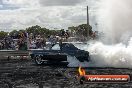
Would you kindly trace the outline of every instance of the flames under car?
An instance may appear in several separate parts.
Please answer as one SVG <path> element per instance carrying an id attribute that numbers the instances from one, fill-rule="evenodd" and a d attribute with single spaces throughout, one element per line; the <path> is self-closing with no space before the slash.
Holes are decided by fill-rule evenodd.
<path id="1" fill-rule="evenodd" d="M 79 49 L 72 44 L 70 43 L 71 44 L 67 43 L 64 43 L 60 46 L 59 44 L 56 44 L 47 50 L 33 50 L 30 55 L 31 55 L 31 58 L 34 59 L 36 64 L 39 65 L 40 65 L 46 62 L 50 63 L 54 63 L 67 62 L 68 55 L 69 56 L 74 57 L 81 62 L 87 61 L 87 63 L 90 59 L 89 58 L 89 52 L 82 50 Z"/>

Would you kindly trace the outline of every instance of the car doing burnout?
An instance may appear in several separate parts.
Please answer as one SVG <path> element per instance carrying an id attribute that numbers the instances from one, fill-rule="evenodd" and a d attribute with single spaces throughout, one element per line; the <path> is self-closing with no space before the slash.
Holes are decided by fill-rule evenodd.
<path id="1" fill-rule="evenodd" d="M 47 50 L 32 50 L 32 51 L 30 55 L 31 55 L 31 58 L 35 60 L 36 64 L 40 65 L 46 62 L 47 64 L 47 62 L 51 63 L 55 62 L 54 63 L 64 62 L 68 62 L 67 61 L 68 56 L 73 57 L 74 57 L 81 62 L 87 61 L 88 63 L 89 59 L 89 52 L 82 50 L 79 49 L 72 44 L 70 43 L 64 43 L 60 46 L 59 44 L 56 44 L 49 49 Z"/>

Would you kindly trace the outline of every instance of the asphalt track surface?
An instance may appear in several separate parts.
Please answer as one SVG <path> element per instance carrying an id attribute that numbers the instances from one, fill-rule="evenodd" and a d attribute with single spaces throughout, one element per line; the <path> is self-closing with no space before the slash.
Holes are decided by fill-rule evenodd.
<path id="1" fill-rule="evenodd" d="M 126 83 L 118 83 L 112 84 L 100 83 L 87 83 L 82 85 L 78 82 L 77 78 L 78 72 L 78 68 L 69 68 L 65 65 L 61 64 L 53 65 L 47 65 L 37 66 L 34 62 L 33 60 L 22 60 L 16 59 L 18 60 L 0 60 L 0 88 L 132 88 L 132 82 Z M 90 74 L 128 74 L 132 75 L 132 69 L 110 68 L 85 68 L 87 73 Z"/>

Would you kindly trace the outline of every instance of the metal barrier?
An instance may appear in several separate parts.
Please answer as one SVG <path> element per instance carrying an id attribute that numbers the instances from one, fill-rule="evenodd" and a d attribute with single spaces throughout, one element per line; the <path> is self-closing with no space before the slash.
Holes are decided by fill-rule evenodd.
<path id="1" fill-rule="evenodd" d="M 21 60 L 23 57 L 24 56 L 31 56 L 29 54 L 30 50 L 23 51 L 19 50 L 0 50 L 0 59 L 4 57 L 7 57 L 9 60 L 11 56 L 21 56 L 22 57 Z"/>

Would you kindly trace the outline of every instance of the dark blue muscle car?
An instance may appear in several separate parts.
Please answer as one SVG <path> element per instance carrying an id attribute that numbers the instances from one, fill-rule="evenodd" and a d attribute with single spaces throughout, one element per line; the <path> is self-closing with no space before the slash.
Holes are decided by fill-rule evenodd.
<path id="1" fill-rule="evenodd" d="M 75 57 L 81 62 L 87 61 L 88 63 L 89 59 L 89 52 L 82 50 L 79 49 L 72 44 L 70 43 L 64 43 L 60 45 L 58 44 L 53 45 L 50 49 L 46 50 L 33 50 L 30 55 L 31 55 L 31 58 L 35 60 L 36 64 L 40 65 L 44 63 L 45 62 L 52 62 L 50 63 L 55 62 L 57 63 L 62 62 L 67 62 L 67 58 L 68 56 Z"/>

